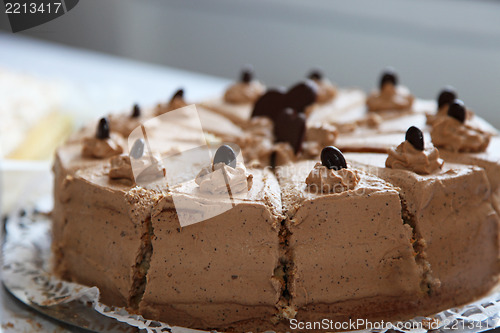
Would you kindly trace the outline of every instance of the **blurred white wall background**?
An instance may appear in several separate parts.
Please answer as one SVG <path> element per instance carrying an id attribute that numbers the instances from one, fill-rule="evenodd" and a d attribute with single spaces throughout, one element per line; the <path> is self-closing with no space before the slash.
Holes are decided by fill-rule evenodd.
<path id="1" fill-rule="evenodd" d="M 289 85 L 303 77 L 311 67 L 320 66 L 332 80 L 343 86 L 359 86 L 367 90 L 373 89 L 383 66 L 392 65 L 398 70 L 401 82 L 406 85 L 419 97 L 434 98 L 441 87 L 447 84 L 455 86 L 464 102 L 481 115 L 500 127 L 500 42 L 500 2 L 481 0 L 362 0 L 340 1 L 316 0 L 260 0 L 246 1 L 224 0 L 203 1 L 127 0 L 81 0 L 77 7 L 62 17 L 25 33 L 32 36 L 142 60 L 235 79 L 242 64 L 253 63 L 259 78 L 269 85 Z"/>

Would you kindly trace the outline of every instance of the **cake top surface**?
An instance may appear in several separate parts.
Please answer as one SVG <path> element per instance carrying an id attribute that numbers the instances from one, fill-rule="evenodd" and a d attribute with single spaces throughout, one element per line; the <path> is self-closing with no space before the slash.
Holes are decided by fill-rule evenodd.
<path id="1" fill-rule="evenodd" d="M 342 173 L 342 170 L 348 170 L 357 176 L 357 180 L 351 180 L 341 175 L 343 183 L 339 191 L 325 192 L 318 188 L 317 183 L 312 186 L 307 184 L 306 181 L 315 168 L 318 168 L 318 161 L 310 160 L 306 160 L 280 167 L 277 171 L 277 176 L 279 180 L 281 188 L 283 205 L 285 210 L 289 213 L 297 208 L 305 201 L 324 200 L 339 200 L 343 198 L 355 196 L 370 196 L 379 193 L 384 193 L 397 195 L 397 189 L 374 175 L 365 172 L 360 169 L 348 165 L 348 168 L 333 172 L 337 174 Z M 335 188 L 338 183 L 331 185 Z M 326 176 L 327 179 L 331 176 Z"/>

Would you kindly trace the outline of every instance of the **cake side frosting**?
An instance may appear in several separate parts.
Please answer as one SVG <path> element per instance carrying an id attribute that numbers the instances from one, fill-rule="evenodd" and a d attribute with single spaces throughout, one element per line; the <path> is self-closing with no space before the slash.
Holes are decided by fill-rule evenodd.
<path id="1" fill-rule="evenodd" d="M 302 128 L 276 128 L 277 118 L 251 117 L 253 106 L 247 96 L 239 102 L 223 100 L 224 112 L 199 107 L 199 120 L 170 112 L 176 107 L 184 107 L 188 104 L 176 93 L 167 106 L 155 110 L 171 118 L 169 122 L 148 118 L 152 110 L 145 109 L 139 120 L 129 115 L 110 117 L 111 131 L 108 136 L 96 133 L 94 125 L 74 137 L 58 151 L 55 164 L 54 251 L 56 255 L 56 272 L 65 278 L 102 288 L 104 300 L 112 305 L 126 305 L 153 319 L 200 329 L 251 330 L 286 329 L 286 319 L 313 320 L 326 317 L 342 321 L 354 315 L 376 319 L 402 319 L 464 303 L 489 290 L 498 274 L 498 257 L 481 260 L 483 253 L 498 253 L 498 218 L 489 182 L 498 189 L 492 152 L 466 153 L 445 152 L 445 166 L 435 148 L 419 149 L 404 139 L 403 124 L 425 121 L 425 115 L 415 109 L 412 114 L 367 115 L 363 95 L 340 89 L 332 96 L 326 85 L 325 102 L 316 95 L 315 104 L 292 112 L 283 119 Z M 197 169 L 198 176 L 168 183 L 164 168 L 170 167 L 169 158 L 203 143 L 207 134 L 212 140 L 207 151 L 226 141 L 239 143 L 243 159 L 234 164 L 185 166 L 186 175 Z M 161 153 L 157 161 L 163 163 L 159 179 L 144 188 L 133 173 L 133 149 L 117 139 L 136 124 L 147 120 L 152 151 Z M 354 139 L 360 149 L 391 149 L 388 154 L 351 155 L 353 163 L 334 166 L 316 162 L 322 148 L 339 143 L 351 147 Z M 490 157 L 490 171 L 447 163 L 449 154 L 459 155 L 465 164 L 469 155 Z M 298 91 L 296 104 L 302 107 L 301 98 L 310 98 L 307 81 L 289 89 Z M 203 221 L 184 227 L 180 221 L 188 215 Z M 233 89 L 248 89 L 248 80 L 243 78 Z M 101 264 L 97 258 L 103 253 L 111 254 Z M 429 139 L 430 129 L 424 128 L 423 138 Z M 314 119 L 330 119 L 320 126 Z M 461 268 L 471 265 L 475 274 Z M 225 204 L 229 210 L 218 214 Z M 304 141 L 294 139 L 303 133 Z M 200 121 L 205 132 L 200 134 Z"/>

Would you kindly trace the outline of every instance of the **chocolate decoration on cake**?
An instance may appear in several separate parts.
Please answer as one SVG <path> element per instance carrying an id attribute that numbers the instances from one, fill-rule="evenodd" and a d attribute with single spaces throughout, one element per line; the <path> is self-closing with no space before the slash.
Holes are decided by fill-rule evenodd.
<path id="1" fill-rule="evenodd" d="M 464 123 L 466 118 L 466 110 L 463 101 L 459 100 L 460 99 L 456 99 L 450 104 L 447 115 L 456 119 L 462 123 Z"/>
<path id="2" fill-rule="evenodd" d="M 140 138 L 135 141 L 130 151 L 130 156 L 135 159 L 137 159 L 141 158 L 144 154 L 145 143 L 144 139 Z"/>
<path id="3" fill-rule="evenodd" d="M 316 80 L 317 81 L 322 80 L 323 76 L 323 74 L 321 70 L 316 68 L 311 71 L 308 76 L 308 79 L 312 80 Z"/>
<path id="4" fill-rule="evenodd" d="M 294 150 L 294 153 L 297 154 L 301 149 L 304 138 L 306 126 L 306 119 L 304 114 L 290 108 L 286 108 L 280 113 L 275 122 L 274 126 L 274 130 L 275 138 L 276 142 L 287 142 L 291 145 Z"/>
<path id="5" fill-rule="evenodd" d="M 255 104 L 251 117 L 264 116 L 269 118 L 274 121 L 277 117 L 280 112 L 286 107 L 285 97 L 286 93 L 283 88 L 276 88 L 269 90 L 258 99 Z"/>
<path id="6" fill-rule="evenodd" d="M 295 85 L 286 92 L 281 88 L 273 89 L 269 90 L 256 101 L 251 117 L 262 116 L 268 117 L 275 122 L 285 108 L 291 108 L 299 113 L 303 113 L 306 107 L 314 103 L 316 99 L 318 88 L 316 83 L 310 79 Z"/>
<path id="7" fill-rule="evenodd" d="M 253 66 L 249 65 L 245 65 L 242 70 L 241 75 L 240 81 L 244 83 L 248 83 L 252 81 L 253 79 L 254 73 Z"/>
<path id="8" fill-rule="evenodd" d="M 424 140 L 422 131 L 418 128 L 414 126 L 411 126 L 407 131 L 406 133 L 405 140 L 409 142 L 415 149 L 422 151 L 424 150 Z"/>
<path id="9" fill-rule="evenodd" d="M 218 148 L 216 152 L 213 160 L 213 164 L 214 166 L 219 163 L 223 163 L 233 168 L 237 167 L 236 166 L 236 155 L 233 149 L 228 145 L 223 145 Z"/>
<path id="10" fill-rule="evenodd" d="M 395 71 L 392 67 L 389 67 L 385 69 L 381 76 L 379 88 L 382 89 L 385 84 L 390 83 L 395 86 L 398 84 L 398 79 L 397 75 Z"/>
<path id="11" fill-rule="evenodd" d="M 171 100 L 173 100 L 177 98 L 183 98 L 184 96 L 184 91 L 181 87 L 181 89 L 177 90 L 173 96 L 172 96 Z"/>
<path id="12" fill-rule="evenodd" d="M 329 146 L 322 149 L 321 158 L 322 165 L 329 169 L 339 170 L 347 167 L 346 161 L 341 151 L 337 148 L 333 146 Z"/>
<path id="13" fill-rule="evenodd" d="M 454 101 L 457 97 L 457 94 L 454 88 L 450 86 L 445 86 L 440 92 L 437 99 L 438 107 L 439 110 L 442 106 L 449 104 Z"/>
<path id="14" fill-rule="evenodd" d="M 110 133 L 109 122 L 107 118 L 106 117 L 102 117 L 104 118 L 101 118 L 98 124 L 96 135 L 96 138 L 99 139 L 107 139 L 110 137 Z"/>
<path id="15" fill-rule="evenodd" d="M 140 117 L 141 113 L 141 110 L 138 104 L 134 104 L 131 116 L 132 118 L 136 118 Z"/>
<path id="16" fill-rule="evenodd" d="M 316 100 L 318 90 L 318 86 L 314 81 L 310 80 L 304 80 L 306 81 L 297 84 L 291 88 L 289 90 L 286 95 L 287 104 L 286 106 L 291 108 L 300 113 L 304 112 L 307 106 L 313 104 Z"/>

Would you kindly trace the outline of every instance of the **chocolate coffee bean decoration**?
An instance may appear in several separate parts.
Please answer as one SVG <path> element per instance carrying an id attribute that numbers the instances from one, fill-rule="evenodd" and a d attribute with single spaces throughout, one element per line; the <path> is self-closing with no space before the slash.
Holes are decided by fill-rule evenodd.
<path id="1" fill-rule="evenodd" d="M 439 94 L 437 100 L 439 110 L 442 106 L 449 104 L 454 101 L 457 97 L 457 94 L 454 88 L 450 86 L 447 86 L 441 90 Z"/>
<path id="2" fill-rule="evenodd" d="M 131 116 L 132 118 L 136 118 L 140 117 L 141 113 L 141 110 L 138 104 L 134 104 Z"/>
<path id="3" fill-rule="evenodd" d="M 181 87 L 181 89 L 177 90 L 172 97 L 171 100 L 173 100 L 177 98 L 183 98 L 184 96 L 184 91 Z"/>
<path id="4" fill-rule="evenodd" d="M 223 145 L 218 148 L 216 152 L 213 160 L 213 164 L 214 166 L 219 163 L 223 163 L 233 168 L 237 167 L 236 166 L 236 155 L 233 149 L 228 145 Z"/>
<path id="5" fill-rule="evenodd" d="M 387 67 L 383 72 L 381 76 L 379 87 L 381 90 L 385 84 L 390 83 L 395 86 L 398 84 L 398 78 L 397 74 L 393 68 L 391 67 Z"/>
<path id="6" fill-rule="evenodd" d="M 287 142 L 291 145 L 294 150 L 294 153 L 297 154 L 301 149 L 304 138 L 306 126 L 306 120 L 305 115 L 294 110 L 290 108 L 285 108 L 279 115 L 276 120 L 274 124 L 274 131 L 276 142 Z"/>
<path id="7" fill-rule="evenodd" d="M 346 161 L 341 151 L 337 148 L 333 146 L 328 146 L 322 149 L 321 155 L 321 159 L 322 165 L 329 169 L 339 170 L 343 168 L 347 168 Z"/>
<path id="8" fill-rule="evenodd" d="M 105 117 L 104 117 L 100 119 L 97 127 L 96 138 L 101 139 L 106 139 L 110 137 L 110 131 L 108 119 Z"/>
<path id="9" fill-rule="evenodd" d="M 448 116 L 452 117 L 456 119 L 462 123 L 464 123 L 466 118 L 466 109 L 464 104 L 463 101 L 459 100 L 460 99 L 455 99 L 450 105 L 447 112 Z"/>
<path id="10" fill-rule="evenodd" d="M 310 80 L 306 80 L 303 82 L 299 83 L 294 86 L 287 92 L 286 96 L 286 107 L 291 108 L 300 113 L 302 113 L 305 111 L 306 107 L 312 104 L 316 101 L 318 90 L 318 86 L 314 81 Z"/>
<path id="11" fill-rule="evenodd" d="M 414 126 L 411 126 L 407 131 L 406 133 L 405 140 L 409 142 L 415 149 L 422 151 L 424 150 L 424 140 L 422 131 L 418 128 Z"/>
<path id="12" fill-rule="evenodd" d="M 135 141 L 130 151 L 130 156 L 135 159 L 137 159 L 141 158 L 144 154 L 145 143 L 144 139 L 140 138 Z"/>
<path id="13" fill-rule="evenodd" d="M 253 66 L 249 65 L 247 65 L 243 67 L 241 74 L 240 81 L 244 83 L 248 83 L 252 81 L 254 76 L 254 73 Z"/>
<path id="14" fill-rule="evenodd" d="M 319 69 L 314 69 L 309 73 L 308 78 L 312 80 L 318 81 L 322 80 L 323 76 L 323 74 L 321 70 Z"/>

